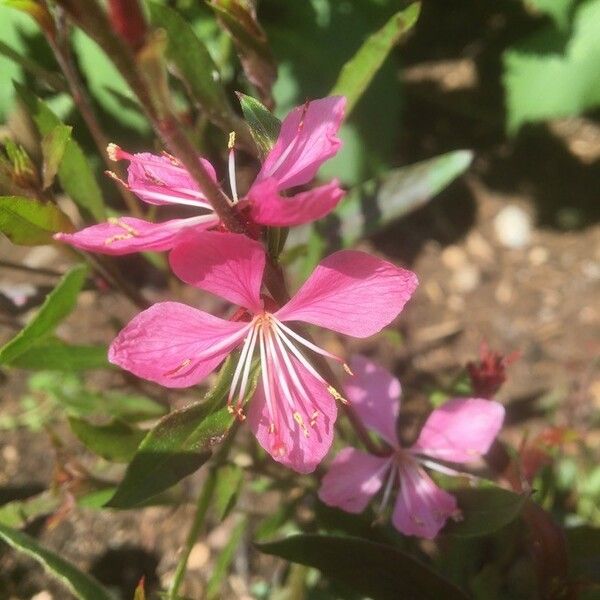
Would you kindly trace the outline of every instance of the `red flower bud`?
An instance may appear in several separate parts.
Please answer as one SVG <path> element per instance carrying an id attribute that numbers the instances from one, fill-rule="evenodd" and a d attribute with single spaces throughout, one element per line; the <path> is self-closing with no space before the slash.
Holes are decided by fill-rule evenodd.
<path id="1" fill-rule="evenodd" d="M 487 342 L 482 342 L 480 349 L 480 356 L 479 361 L 472 361 L 467 364 L 467 369 L 471 382 L 474 395 L 485 398 L 492 398 L 506 380 L 506 368 L 518 359 L 519 354 L 515 352 L 507 356 L 501 354 L 490 350 Z"/>
<path id="2" fill-rule="evenodd" d="M 108 13 L 111 24 L 114 29 L 129 45 L 134 50 L 138 50 L 144 43 L 146 35 L 147 27 L 146 21 L 138 0 L 108 0 Z"/>

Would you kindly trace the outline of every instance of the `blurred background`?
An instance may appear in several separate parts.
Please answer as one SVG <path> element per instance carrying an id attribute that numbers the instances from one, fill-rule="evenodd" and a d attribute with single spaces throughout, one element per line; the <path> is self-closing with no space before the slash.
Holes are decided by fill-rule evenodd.
<path id="1" fill-rule="evenodd" d="M 537 439 L 544 450 L 535 471 L 543 505 L 568 529 L 576 575 L 591 576 L 600 563 L 600 428 L 600 113 L 600 0 L 425 0 L 417 25 L 387 59 L 342 131 L 343 149 L 320 173 L 324 178 L 335 175 L 352 189 L 398 168 L 455 150 L 472 150 L 472 163 L 451 185 L 413 193 L 403 213 L 360 244 L 418 272 L 421 287 L 394 329 L 375 339 L 349 345 L 344 351 L 360 350 L 380 359 L 401 378 L 408 422 L 416 423 L 429 408 L 452 394 L 467 362 L 478 358 L 482 341 L 511 360 L 499 398 L 509 406 L 504 438 L 516 448 Z M 403 4 L 392 0 L 261 0 L 257 18 L 266 31 L 277 71 L 272 92 L 274 111 L 281 119 L 293 105 L 328 94 L 341 68 L 370 34 L 381 27 Z M 104 385 L 101 377 L 1 371 L 0 456 L 0 504 L 29 497 L 56 481 L 62 451 L 81 461 L 84 451 L 57 421 L 58 405 Z M 118 587 L 128 599 L 143 572 L 151 590 L 171 577 L 190 510 L 153 507 L 134 514 L 80 511 L 44 533 L 44 542 L 87 567 L 99 580 Z M 67 93 L 51 90 L 46 75 L 60 71 L 34 21 L 0 4 L 0 138 L 14 138 L 35 156 L 31 124 L 16 100 L 11 81 L 15 79 L 40 96 L 72 130 L 96 172 L 107 201 L 117 208 L 120 200 L 107 177 L 89 134 Z M 121 78 L 91 39 L 76 30 L 73 39 L 76 61 L 108 138 L 130 151 L 153 148 L 154 137 Z M 0 238 L 0 340 L 4 342 L 55 280 L 52 273 L 69 261 L 53 246 L 22 248 Z M 462 541 L 452 547 L 470 558 L 460 565 L 439 559 L 441 571 L 468 585 L 477 598 L 527 598 L 530 590 L 527 562 L 519 557 L 517 533 L 511 530 L 482 546 Z M 253 92 L 238 62 L 230 39 L 217 24 L 213 12 L 198 0 L 166 2 L 179 10 L 206 44 L 229 91 Z M 111 317 L 127 319 L 133 311 L 91 291 L 82 294 L 74 317 L 60 327 L 65 339 L 108 344 L 112 338 Z M 0 600 L 67 598 L 36 565 L 0 549 Z M 249 542 L 242 540 L 224 598 L 270 598 L 273 577 L 281 576 L 269 561 L 248 558 Z M 200 598 L 206 576 L 232 533 L 227 521 L 193 549 L 189 597 Z M 204 153 L 223 166 L 224 133 L 195 116 L 176 86 L 177 107 Z M 137 258 L 122 259 L 131 280 L 157 299 L 170 293 L 160 272 Z M 44 71 L 36 75 L 14 61 L 11 52 L 30 58 Z M 241 172 L 253 173 L 253 162 L 240 153 Z M 12 268 L 9 263 L 24 264 L 32 271 Z M 347 597 L 334 590 L 322 598 Z"/>

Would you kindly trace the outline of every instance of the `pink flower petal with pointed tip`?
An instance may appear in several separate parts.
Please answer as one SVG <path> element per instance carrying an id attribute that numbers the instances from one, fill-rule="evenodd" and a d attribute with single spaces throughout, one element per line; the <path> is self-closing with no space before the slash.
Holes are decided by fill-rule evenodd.
<path id="1" fill-rule="evenodd" d="M 362 338 L 371 336 L 393 321 L 410 298 L 418 283 L 416 275 L 410 271 L 399 268 L 388 262 L 359 251 L 344 250 L 335 253 L 322 260 L 305 283 L 289 302 L 274 315 L 282 321 L 303 321 L 356 337 Z"/>
<path id="2" fill-rule="evenodd" d="M 312 222 L 325 216 L 335 208 L 345 193 L 339 186 L 337 180 L 290 197 L 283 197 L 278 192 L 278 186 L 275 179 L 266 179 L 252 187 L 247 198 L 250 203 L 250 214 L 254 221 L 264 225 L 284 227 L 301 225 Z"/>
<path id="3" fill-rule="evenodd" d="M 115 159 L 125 159 L 130 161 L 127 180 L 128 186 L 139 198 L 148 203 L 160 205 L 169 204 L 188 204 L 209 207 L 205 196 L 192 176 L 171 157 L 146 153 L 129 154 L 120 149 L 112 150 Z M 216 174 L 212 165 L 205 159 L 199 158 L 212 180 L 216 182 Z"/>
<path id="4" fill-rule="evenodd" d="M 354 375 L 347 376 L 344 385 L 346 396 L 353 408 L 367 427 L 375 431 L 394 448 L 399 446 L 396 429 L 396 425 L 400 408 L 401 385 L 398 379 L 385 369 L 376 363 L 361 355 L 354 355 L 349 364 Z"/>
<path id="5" fill-rule="evenodd" d="M 344 115 L 346 100 L 343 96 L 333 96 L 312 101 L 293 109 L 285 118 L 275 145 L 267 157 L 257 177 L 255 184 L 271 177 L 276 179 L 280 190 L 304 184 L 312 180 L 322 163 L 335 155 L 341 146 L 341 142 L 336 135 Z"/>
<path id="6" fill-rule="evenodd" d="M 54 234 L 54 239 L 87 251 L 111 255 L 123 255 L 143 251 L 164 251 L 173 247 L 187 232 L 206 229 L 217 225 L 219 221 L 217 217 L 213 215 L 172 220 L 157 224 L 130 217 L 122 217 L 88 227 L 73 234 L 61 233 Z"/>
<path id="7" fill-rule="evenodd" d="M 475 398 L 451 400 L 433 411 L 424 425 L 416 442 L 410 450 L 433 458 L 458 463 L 464 463 L 476 460 L 487 452 L 502 426 L 505 412 L 503 406 L 497 402 Z"/>
<path id="8" fill-rule="evenodd" d="M 177 245 L 171 253 L 169 259 L 172 270 L 184 282 L 210 292 L 256 312 L 262 309 L 260 291 L 265 262 L 265 251 L 260 243 L 240 234 L 213 232 L 199 232 Z"/>
<path id="9" fill-rule="evenodd" d="M 358 513 L 363 511 L 371 499 L 379 490 L 383 483 L 386 472 L 389 468 L 390 462 L 389 458 L 375 456 L 350 447 L 341 450 L 331 464 L 327 473 L 323 478 L 318 493 L 319 498 L 327 505 L 337 507 L 347 512 Z"/>
<path id="10" fill-rule="evenodd" d="M 248 422 L 260 445 L 278 462 L 300 473 L 312 473 L 331 447 L 337 413 L 337 407 L 334 399 L 327 390 L 324 384 L 320 382 L 301 365 L 295 358 L 291 357 L 293 363 L 308 395 L 318 408 L 319 414 L 314 421 L 314 426 L 310 425 L 313 415 L 313 407 L 309 408 L 298 397 L 296 407 L 308 432 L 308 437 L 304 434 L 301 427 L 295 420 L 279 378 L 281 374 L 274 374 L 274 402 L 281 420 L 280 433 L 281 446 L 274 447 L 275 436 L 270 430 L 270 416 L 262 383 L 258 387 L 248 412 Z"/>
<path id="11" fill-rule="evenodd" d="M 396 529 L 406 535 L 412 535 L 429 539 L 435 538 L 448 519 L 457 512 L 457 501 L 452 495 L 438 487 L 424 471 L 415 465 L 408 464 L 399 467 L 400 479 L 400 487 L 392 517 L 392 522 Z"/>
<path id="12" fill-rule="evenodd" d="M 248 323 L 226 321 L 180 303 L 172 302 L 158 303 L 140 313 L 120 332 L 109 348 L 109 361 L 141 378 L 156 382 L 166 387 L 177 388 L 188 387 L 198 383 L 211 373 L 242 340 L 250 326 Z"/>

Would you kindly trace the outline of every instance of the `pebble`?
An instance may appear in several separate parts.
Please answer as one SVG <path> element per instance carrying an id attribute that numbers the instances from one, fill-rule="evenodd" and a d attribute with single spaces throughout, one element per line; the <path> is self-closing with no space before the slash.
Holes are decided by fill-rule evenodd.
<path id="1" fill-rule="evenodd" d="M 494 228 L 497 239 L 504 247 L 512 249 L 518 249 L 526 246 L 530 243 L 532 230 L 532 223 L 531 216 L 523 209 L 516 205 L 508 205 L 502 209 L 496 216 L 494 220 Z"/>
<path id="2" fill-rule="evenodd" d="M 210 557 L 210 549 L 206 544 L 199 542 L 193 546 L 188 559 L 188 565 L 189 569 L 194 570 L 201 570 L 207 563 Z"/>
<path id="3" fill-rule="evenodd" d="M 452 285 L 458 292 L 467 293 L 474 291 L 478 286 L 480 282 L 480 273 L 478 268 L 470 264 L 466 264 L 461 268 L 453 273 L 452 280 Z"/>
<path id="4" fill-rule="evenodd" d="M 41 591 L 31 597 L 31 600 L 53 600 L 53 596 L 47 591 Z"/>
<path id="5" fill-rule="evenodd" d="M 539 267 L 548 261 L 549 255 L 549 251 L 545 248 L 540 246 L 536 246 L 529 251 L 528 257 L 530 264 L 535 267 Z"/>

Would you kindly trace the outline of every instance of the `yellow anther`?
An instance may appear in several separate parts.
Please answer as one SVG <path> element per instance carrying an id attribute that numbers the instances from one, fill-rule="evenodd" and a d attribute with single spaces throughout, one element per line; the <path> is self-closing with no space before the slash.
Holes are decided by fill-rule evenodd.
<path id="1" fill-rule="evenodd" d="M 309 433 L 299 412 L 294 412 L 293 415 L 294 420 L 295 420 L 302 430 L 303 433 L 305 437 L 309 437 Z"/>
<path id="2" fill-rule="evenodd" d="M 173 377 L 177 375 L 184 369 L 189 366 L 192 362 L 192 360 L 190 359 L 185 359 L 179 366 L 172 370 L 165 373 L 163 374 L 168 377 Z"/>
<path id="3" fill-rule="evenodd" d="M 338 400 L 343 404 L 348 404 L 348 402 L 334 387 L 330 385 L 327 389 L 330 394 L 334 397 L 334 399 Z"/>
<path id="4" fill-rule="evenodd" d="M 108 156 L 111 161 L 116 161 L 118 160 L 117 156 L 117 152 L 118 152 L 120 148 L 115 144 L 110 142 L 107 146 L 106 151 Z"/>
<path id="5" fill-rule="evenodd" d="M 343 363 L 343 368 L 345 372 L 352 376 L 354 376 L 354 372 L 352 371 L 350 367 L 347 363 Z"/>
<path id="6" fill-rule="evenodd" d="M 234 131 L 233 131 L 229 133 L 228 145 L 228 149 L 231 150 L 234 148 L 235 144 L 236 135 Z"/>
<path id="7" fill-rule="evenodd" d="M 275 434 L 275 424 L 271 422 L 268 428 L 268 433 L 271 434 Z"/>
<path id="8" fill-rule="evenodd" d="M 119 218 L 113 217 L 108 217 L 108 221 L 110 224 L 119 226 L 132 236 L 140 236 L 139 232 L 131 226 L 123 221 Z"/>

